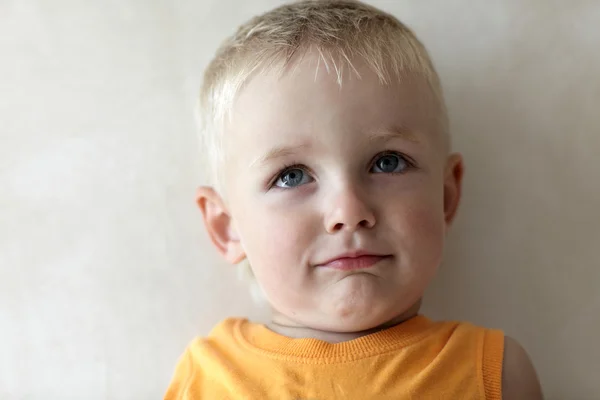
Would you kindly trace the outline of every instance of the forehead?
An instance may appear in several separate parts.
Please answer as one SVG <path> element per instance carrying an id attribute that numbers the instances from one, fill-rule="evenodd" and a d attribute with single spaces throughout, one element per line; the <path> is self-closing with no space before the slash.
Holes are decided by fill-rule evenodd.
<path id="1" fill-rule="evenodd" d="M 354 70 L 346 65 L 334 65 L 330 60 L 327 64 L 316 54 L 307 53 L 302 59 L 290 64 L 283 73 L 276 69 L 269 69 L 253 77 L 239 93 L 233 106 L 230 120 L 226 124 L 224 132 L 225 136 L 226 153 L 239 157 L 260 145 L 282 145 L 291 140 L 300 140 L 306 136 L 323 138 L 340 133 L 361 132 L 368 134 L 374 131 L 393 127 L 432 137 L 437 126 L 433 95 L 426 80 L 415 74 L 405 73 L 400 80 L 386 84 L 360 59 L 352 60 Z"/>

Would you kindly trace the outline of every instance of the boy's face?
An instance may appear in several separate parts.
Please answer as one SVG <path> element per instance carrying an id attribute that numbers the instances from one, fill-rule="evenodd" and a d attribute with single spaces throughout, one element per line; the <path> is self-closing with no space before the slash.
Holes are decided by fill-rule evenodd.
<path id="1" fill-rule="evenodd" d="M 335 81 L 335 73 L 328 74 L 322 61 L 315 79 L 317 58 L 309 54 L 282 77 L 275 72 L 257 76 L 240 92 L 233 109 L 232 119 L 225 129 L 225 151 L 227 158 L 223 170 L 226 197 L 219 225 L 227 218 L 227 227 L 216 233 L 228 249 L 222 252 L 231 260 L 247 257 L 260 284 L 280 319 L 292 324 L 330 331 L 347 332 L 369 329 L 393 319 L 418 302 L 441 261 L 445 230 L 458 204 L 462 167 L 460 156 L 448 157 L 435 120 L 436 116 L 424 81 L 407 75 L 403 84 L 382 85 L 366 65 L 355 64 L 362 79 L 345 71 L 342 89 Z"/>

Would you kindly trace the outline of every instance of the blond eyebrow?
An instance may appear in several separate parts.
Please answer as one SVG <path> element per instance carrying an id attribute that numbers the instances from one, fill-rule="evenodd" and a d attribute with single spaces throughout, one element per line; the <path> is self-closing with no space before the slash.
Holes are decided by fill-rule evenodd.
<path id="1" fill-rule="evenodd" d="M 382 140 L 386 142 L 393 139 L 398 138 L 415 143 L 419 143 L 420 142 L 418 138 L 414 133 L 410 131 L 396 126 L 392 126 L 387 128 L 378 130 L 372 133 L 368 137 L 369 142 L 380 140 Z"/>
<path id="2" fill-rule="evenodd" d="M 265 154 L 256 158 L 255 160 L 250 163 L 250 168 L 258 164 L 263 165 L 273 160 L 280 158 L 287 157 L 293 155 L 297 153 L 302 149 L 303 149 L 309 146 L 305 144 L 294 146 L 285 146 L 275 147 L 271 149 Z"/>

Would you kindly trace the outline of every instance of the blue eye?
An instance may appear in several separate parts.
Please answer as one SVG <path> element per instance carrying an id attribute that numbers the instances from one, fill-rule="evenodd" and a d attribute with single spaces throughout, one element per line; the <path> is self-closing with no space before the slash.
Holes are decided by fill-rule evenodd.
<path id="1" fill-rule="evenodd" d="M 385 154 L 377 158 L 373 164 L 371 172 L 382 173 L 401 173 L 411 166 L 408 161 L 403 157 L 397 154 L 390 153 L 392 154 Z"/>
<path id="2" fill-rule="evenodd" d="M 284 171 L 277 179 L 274 184 L 274 186 L 282 188 L 290 188 L 295 187 L 311 182 L 312 178 L 303 170 L 299 168 L 292 168 Z"/>

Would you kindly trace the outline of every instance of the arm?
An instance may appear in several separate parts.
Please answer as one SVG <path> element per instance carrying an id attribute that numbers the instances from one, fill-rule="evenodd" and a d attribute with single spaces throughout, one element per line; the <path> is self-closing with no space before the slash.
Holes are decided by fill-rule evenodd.
<path id="1" fill-rule="evenodd" d="M 530 399 L 531 400 L 542 400 L 543 398 L 541 387 L 534 367 L 528 355 L 521 345 L 515 340 L 507 336 L 505 338 L 503 370 L 502 373 L 502 387 L 503 399 L 508 400 Z"/>

